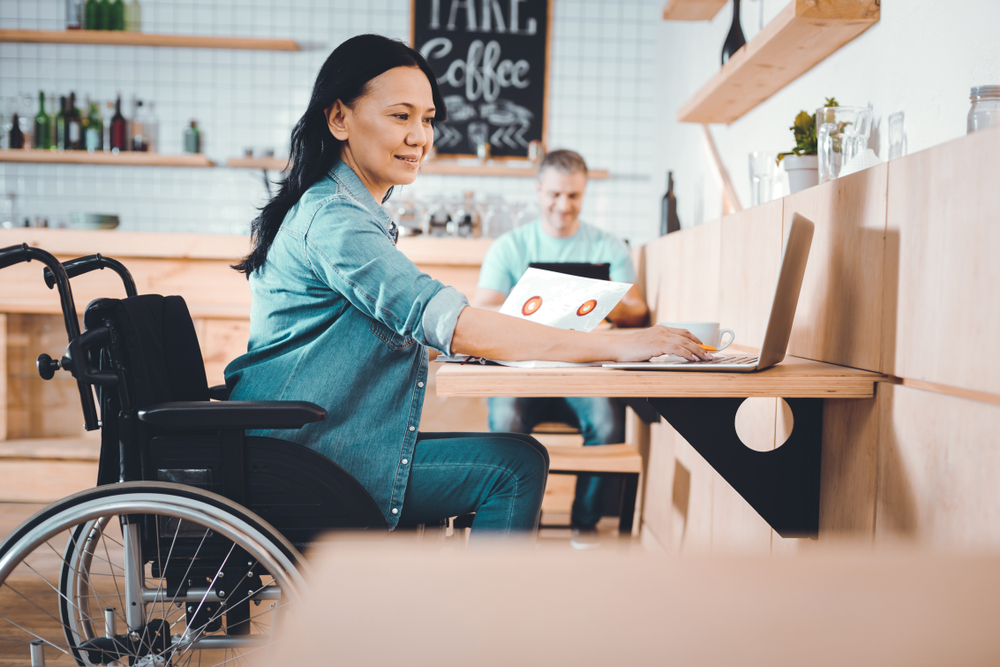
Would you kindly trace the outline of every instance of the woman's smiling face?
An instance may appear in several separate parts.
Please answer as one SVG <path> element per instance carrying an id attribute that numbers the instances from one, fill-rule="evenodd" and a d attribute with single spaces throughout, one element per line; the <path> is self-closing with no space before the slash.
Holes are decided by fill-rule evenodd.
<path id="1" fill-rule="evenodd" d="M 433 121 L 435 110 L 431 86 L 425 74 L 418 67 L 397 67 L 387 71 L 369 82 L 365 93 L 350 107 L 338 100 L 326 110 L 327 122 L 332 135 L 342 142 L 341 157 L 357 174 L 377 201 L 381 202 L 389 188 L 395 185 L 412 183 L 415 179 L 422 161 L 433 144 Z"/>

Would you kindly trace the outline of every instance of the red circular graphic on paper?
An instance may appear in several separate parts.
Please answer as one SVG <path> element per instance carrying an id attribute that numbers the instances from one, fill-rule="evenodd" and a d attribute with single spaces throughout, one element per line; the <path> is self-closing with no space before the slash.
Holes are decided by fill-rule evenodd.
<path id="1" fill-rule="evenodd" d="M 587 301 L 580 306 L 576 312 L 577 316 L 583 316 L 588 314 L 596 308 L 597 302 L 596 300 L 592 299 Z"/>
<path id="2" fill-rule="evenodd" d="M 535 296 L 528 299 L 524 304 L 522 308 L 522 314 L 525 316 L 529 316 L 535 313 L 541 306 L 543 301 L 541 296 Z"/>

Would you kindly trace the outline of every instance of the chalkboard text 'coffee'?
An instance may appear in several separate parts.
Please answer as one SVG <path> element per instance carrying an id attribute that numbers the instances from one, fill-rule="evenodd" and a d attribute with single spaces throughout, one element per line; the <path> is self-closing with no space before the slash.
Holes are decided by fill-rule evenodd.
<path id="1" fill-rule="evenodd" d="M 479 143 L 489 142 L 494 156 L 526 156 L 529 142 L 543 139 L 545 119 L 549 8 L 549 0 L 414 0 L 413 45 L 428 61 L 434 71 L 448 110 L 448 122 L 435 124 L 435 146 L 441 155 L 474 154 Z"/>

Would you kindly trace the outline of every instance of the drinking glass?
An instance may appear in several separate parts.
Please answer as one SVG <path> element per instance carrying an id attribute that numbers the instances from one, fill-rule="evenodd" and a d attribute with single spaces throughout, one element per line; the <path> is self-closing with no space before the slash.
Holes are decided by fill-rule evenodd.
<path id="1" fill-rule="evenodd" d="M 870 108 L 838 106 L 840 107 L 822 107 L 816 110 L 816 120 L 820 183 L 828 182 L 838 177 L 843 166 L 853 158 L 865 152 L 871 130 L 872 116 Z"/>
<path id="2" fill-rule="evenodd" d="M 749 154 L 749 165 L 751 185 L 751 207 L 768 202 L 775 198 L 775 188 L 778 176 L 777 153 L 764 151 L 754 151 Z"/>

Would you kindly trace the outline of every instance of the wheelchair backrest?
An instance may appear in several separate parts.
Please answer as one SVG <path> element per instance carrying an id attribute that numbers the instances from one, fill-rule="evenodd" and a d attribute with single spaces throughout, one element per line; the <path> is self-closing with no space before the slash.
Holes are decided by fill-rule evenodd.
<path id="1" fill-rule="evenodd" d="M 196 401 L 209 400 L 209 392 L 203 359 L 191 316 L 182 297 L 149 294 L 120 299 L 99 299 L 88 305 L 85 315 L 85 325 L 88 330 L 96 326 L 107 326 L 115 332 L 122 347 L 122 362 L 136 410 L 159 403 L 174 401 Z"/>

